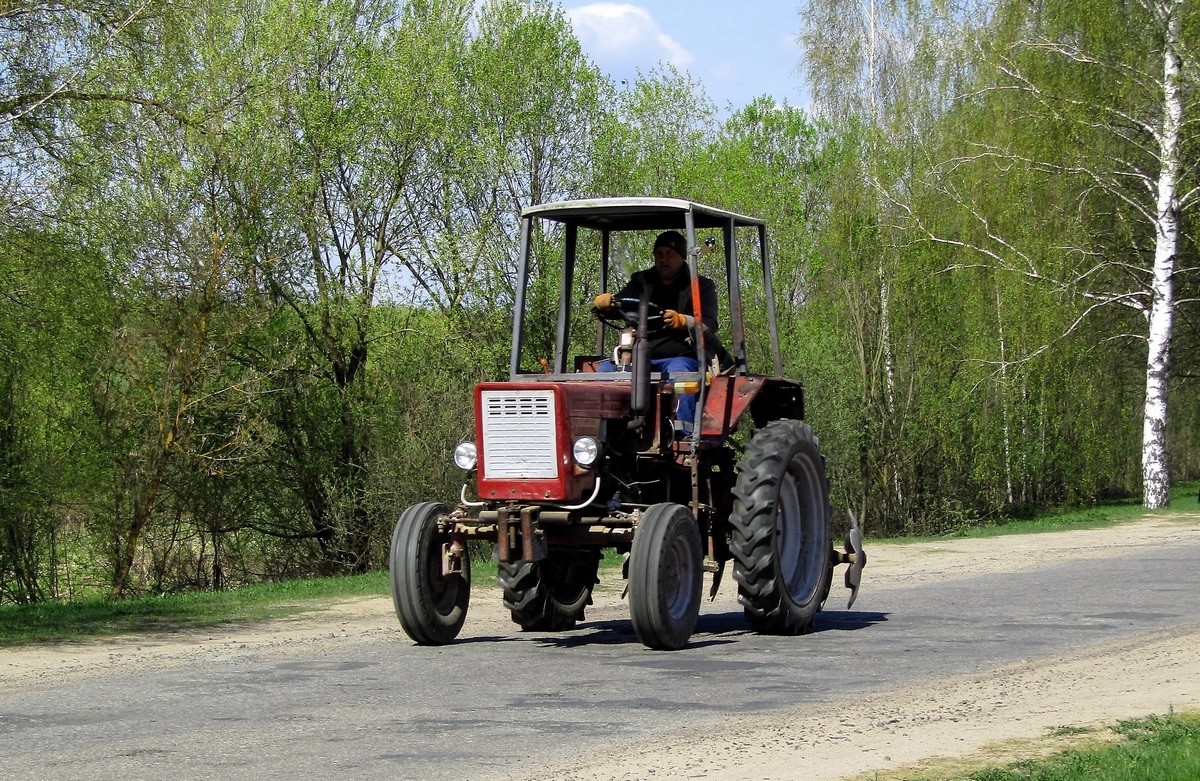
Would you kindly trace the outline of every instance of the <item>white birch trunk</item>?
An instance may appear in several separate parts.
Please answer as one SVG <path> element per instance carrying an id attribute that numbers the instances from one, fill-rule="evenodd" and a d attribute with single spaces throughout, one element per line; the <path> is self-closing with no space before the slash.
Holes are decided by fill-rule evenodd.
<path id="1" fill-rule="evenodd" d="M 896 413 L 895 392 L 896 382 L 895 378 L 896 370 L 891 338 L 890 311 L 890 281 L 887 276 L 886 269 L 881 261 L 878 267 L 880 311 L 880 337 L 882 344 L 883 361 L 884 365 L 885 397 L 886 411 L 889 418 L 894 418 Z"/>
<path id="2" fill-rule="evenodd" d="M 1012 467 L 1010 417 L 1008 401 L 1008 368 L 1007 353 L 1001 297 L 998 283 L 995 292 L 1000 357 L 998 397 L 1001 408 L 1002 442 L 1004 465 L 1006 503 L 1011 508 L 1014 503 L 1014 497 Z"/>
<path id="3" fill-rule="evenodd" d="M 1183 100 L 1180 81 L 1182 63 L 1178 51 L 1180 31 L 1180 1 L 1160 0 L 1154 9 L 1165 22 L 1162 123 L 1158 135 L 1160 168 L 1158 177 L 1155 222 L 1156 237 L 1150 307 L 1148 313 L 1148 346 L 1142 454 L 1144 506 L 1148 508 L 1165 507 L 1169 501 L 1169 476 L 1166 447 L 1167 405 L 1167 386 L 1170 348 L 1173 326 L 1173 275 L 1178 242 L 1179 220 L 1178 176 L 1180 168 L 1179 144 L 1183 114 Z"/>

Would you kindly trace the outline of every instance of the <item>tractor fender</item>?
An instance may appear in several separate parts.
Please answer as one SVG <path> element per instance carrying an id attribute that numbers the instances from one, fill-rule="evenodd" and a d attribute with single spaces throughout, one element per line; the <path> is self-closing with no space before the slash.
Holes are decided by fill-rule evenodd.
<path id="1" fill-rule="evenodd" d="M 731 433 L 748 410 L 756 426 L 760 428 L 770 421 L 780 419 L 804 419 L 803 387 L 801 383 L 785 379 L 758 375 L 720 375 L 713 378 L 706 391 L 702 432 L 705 437 L 724 437 Z"/>

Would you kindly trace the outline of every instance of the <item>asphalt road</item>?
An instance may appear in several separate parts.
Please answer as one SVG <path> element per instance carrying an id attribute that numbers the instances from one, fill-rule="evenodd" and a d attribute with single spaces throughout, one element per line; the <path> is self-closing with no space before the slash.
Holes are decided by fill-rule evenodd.
<path id="1" fill-rule="evenodd" d="M 304 648 L 221 654 L 196 664 L 111 673 L 57 684 L 0 682 L 0 779 L 390 779 L 496 779 L 595 749 L 645 739 L 663 731 L 720 724 L 729 714 L 762 714 L 833 701 L 951 674 L 981 671 L 1006 662 L 1060 655 L 1141 634 L 1200 624 L 1200 543 L 1144 549 L 1115 558 L 1049 562 L 1032 572 L 982 575 L 955 581 L 870 590 L 869 572 L 854 611 L 839 610 L 840 587 L 811 635 L 790 638 L 749 634 L 739 611 L 706 605 L 690 647 L 674 653 L 648 651 L 638 643 L 627 620 L 600 621 L 561 635 L 521 633 L 471 634 L 470 616 L 463 641 L 441 648 L 414 647 L 400 632 L 316 657 Z"/>

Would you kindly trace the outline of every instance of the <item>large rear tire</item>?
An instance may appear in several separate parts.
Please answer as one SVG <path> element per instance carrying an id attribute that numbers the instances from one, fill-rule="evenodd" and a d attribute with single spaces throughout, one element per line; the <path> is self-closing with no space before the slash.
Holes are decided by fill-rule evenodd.
<path id="1" fill-rule="evenodd" d="M 577 622 L 584 620 L 586 607 L 592 603 L 592 590 L 597 581 L 600 553 L 593 550 L 552 550 L 546 558 L 538 562 L 499 563 L 497 580 L 502 588 L 504 606 L 510 610 L 513 621 L 525 630 L 538 631 L 564 631 L 572 629 Z"/>
<path id="2" fill-rule="evenodd" d="M 412 640 L 421 645 L 442 645 L 453 641 L 463 626 L 468 608 L 470 592 L 469 558 L 462 556 L 462 574 L 442 575 L 442 547 L 450 538 L 438 533 L 437 519 L 448 512 L 444 505 L 427 502 L 411 506 L 402 513 L 394 529 L 390 552 L 390 580 L 394 607 L 402 627 Z"/>
<path id="3" fill-rule="evenodd" d="M 697 523 L 688 507 L 679 504 L 661 503 L 648 508 L 637 525 L 629 558 L 629 595 L 632 624 L 638 639 L 651 649 L 676 650 L 686 646 L 695 627 L 699 611 L 702 581 L 702 544 Z"/>
<path id="4" fill-rule="evenodd" d="M 826 475 L 817 440 L 806 423 L 782 419 L 768 424 L 750 439 L 740 463 L 731 516 L 731 551 L 735 560 L 734 576 L 747 620 L 755 630 L 763 633 L 792 635 L 807 632 L 828 591 L 831 546 L 828 523 L 830 513 Z"/>

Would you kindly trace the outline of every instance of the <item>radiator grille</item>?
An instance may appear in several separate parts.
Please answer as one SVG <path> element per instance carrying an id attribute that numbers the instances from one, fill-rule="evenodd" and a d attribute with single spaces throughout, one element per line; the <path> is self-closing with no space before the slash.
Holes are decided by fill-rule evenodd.
<path id="1" fill-rule="evenodd" d="M 558 447 L 556 431 L 554 391 L 481 391 L 484 479 L 555 479 L 558 475 Z"/>

